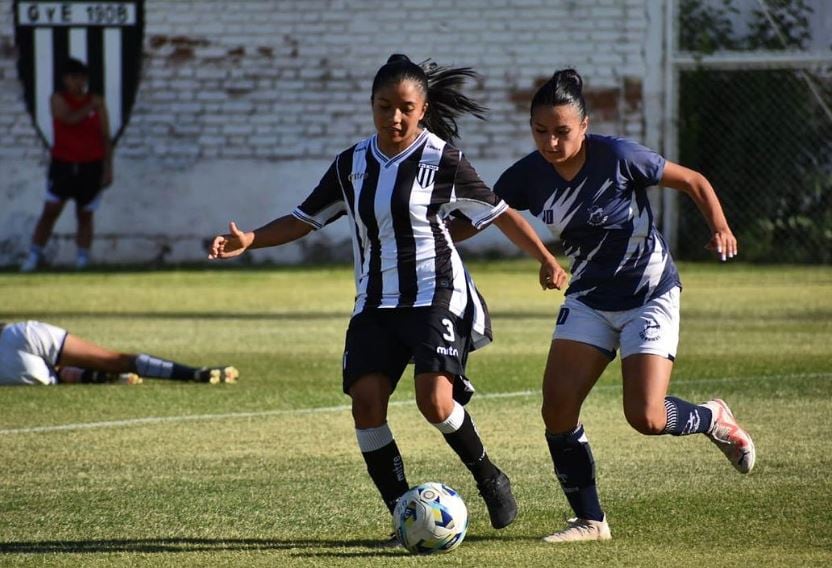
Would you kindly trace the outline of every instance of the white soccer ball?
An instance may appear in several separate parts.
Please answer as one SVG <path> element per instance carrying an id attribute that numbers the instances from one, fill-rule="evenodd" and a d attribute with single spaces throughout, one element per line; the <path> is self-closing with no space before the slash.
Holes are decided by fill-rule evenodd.
<path id="1" fill-rule="evenodd" d="M 416 554 L 431 554 L 453 550 L 463 541 L 468 528 L 468 513 L 465 503 L 456 491 L 441 483 L 430 482 L 416 486 L 402 495 L 394 509 L 393 518 L 394 531 L 399 542 L 410 552 Z"/>

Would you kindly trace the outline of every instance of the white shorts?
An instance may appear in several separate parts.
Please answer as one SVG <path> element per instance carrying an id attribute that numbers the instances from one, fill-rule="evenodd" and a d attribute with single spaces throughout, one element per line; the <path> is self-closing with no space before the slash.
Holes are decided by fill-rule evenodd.
<path id="1" fill-rule="evenodd" d="M 55 369 L 61 354 L 68 332 L 53 325 L 37 321 L 27 321 L 7 324 L 0 333 L 0 385 L 20 385 L 55 384 L 57 381 Z"/>
<path id="2" fill-rule="evenodd" d="M 651 300 L 644 305 L 630 310 L 620 311 L 605 311 L 593 309 L 577 299 L 567 297 L 559 312 L 555 329 L 553 333 L 553 339 L 566 339 L 593 345 L 614 359 L 616 350 L 620 346 L 622 359 L 634 354 L 653 354 L 675 360 L 679 336 L 679 305 L 680 287 L 675 287 L 664 294 Z"/>

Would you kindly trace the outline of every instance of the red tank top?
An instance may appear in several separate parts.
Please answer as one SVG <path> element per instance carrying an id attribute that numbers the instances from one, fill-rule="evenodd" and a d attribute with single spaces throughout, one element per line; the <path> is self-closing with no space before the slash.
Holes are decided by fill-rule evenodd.
<path id="1" fill-rule="evenodd" d="M 53 158 L 61 161 L 83 163 L 103 160 L 106 154 L 101 128 L 101 119 L 98 111 L 92 111 L 82 120 L 76 124 L 67 124 L 53 117 L 54 143 L 51 152 Z M 58 93 L 72 110 L 76 110 L 88 104 L 92 98 L 91 93 L 78 100 L 64 93 Z"/>

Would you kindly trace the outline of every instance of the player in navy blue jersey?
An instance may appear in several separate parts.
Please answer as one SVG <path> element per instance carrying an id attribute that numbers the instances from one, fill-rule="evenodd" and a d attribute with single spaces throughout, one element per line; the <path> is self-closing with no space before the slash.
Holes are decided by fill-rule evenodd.
<path id="1" fill-rule="evenodd" d="M 594 459 L 580 419 L 581 404 L 617 351 L 621 349 L 624 414 L 633 428 L 646 435 L 704 433 L 722 450 L 739 472 L 748 473 L 754 465 L 755 451 L 751 437 L 738 426 L 725 402 L 717 399 L 698 405 L 667 395 L 678 340 L 680 279 L 663 237 L 655 227 L 646 188 L 657 184 L 684 192 L 695 202 L 713 233 L 708 246 L 724 261 L 737 255 L 737 244 L 711 184 L 699 173 L 669 161 L 653 151 L 627 139 L 589 134 L 581 77 L 574 69 L 559 70 L 536 93 L 531 104 L 531 130 L 537 149 L 508 168 L 495 184 L 495 192 L 516 210 L 528 210 L 550 228 L 571 260 L 571 280 L 557 318 L 544 376 L 542 413 L 546 429 L 546 437 L 558 480 L 576 516 L 565 529 L 544 538 L 548 542 L 610 539 L 611 535 L 596 490 Z M 456 221 L 452 227 L 455 241 L 469 236 L 473 230 Z"/>
<path id="2" fill-rule="evenodd" d="M 455 117 L 465 112 L 480 116 L 484 109 L 458 91 L 464 79 L 474 74 L 469 68 L 451 69 L 430 65 L 417 65 L 404 56 L 394 55 L 377 73 L 372 86 L 371 104 L 376 133 L 339 154 L 312 193 L 292 212 L 256 230 L 243 233 L 231 222 L 230 233 L 213 239 L 209 258 L 230 258 L 252 248 L 274 246 L 293 241 L 346 215 L 351 224 L 357 293 L 354 311 L 346 336 L 343 358 L 343 391 L 350 396 L 358 444 L 371 477 L 389 510 L 408 488 L 401 456 L 387 422 L 388 401 L 410 359 L 414 361 L 416 401 L 420 411 L 442 434 L 474 476 L 495 528 L 503 528 L 513 521 L 517 512 L 508 477 L 492 463 L 464 406 L 474 390 L 464 375 L 468 352 L 490 343 L 491 335 L 486 306 L 464 268 L 445 223 L 452 213 L 463 215 L 477 229 L 495 223 L 514 243 L 541 262 L 540 283 L 545 289 L 564 285 L 567 276 L 528 224 L 485 185 L 460 151 L 445 141 L 457 136 Z"/>

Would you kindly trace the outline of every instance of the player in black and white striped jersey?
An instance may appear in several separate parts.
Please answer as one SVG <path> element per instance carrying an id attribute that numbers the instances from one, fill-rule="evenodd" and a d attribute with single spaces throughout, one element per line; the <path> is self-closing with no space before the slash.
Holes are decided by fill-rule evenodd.
<path id="1" fill-rule="evenodd" d="M 343 364 L 343 389 L 351 398 L 357 439 L 369 472 L 390 511 L 408 487 L 400 454 L 387 421 L 388 400 L 410 359 L 415 363 L 416 404 L 425 418 L 438 428 L 475 477 L 495 529 L 512 523 L 517 512 L 508 477 L 490 461 L 469 414 L 462 408 L 474 390 L 464 375 L 468 352 L 487 344 L 491 338 L 486 307 L 463 265 L 445 224 L 451 214 L 462 215 L 479 230 L 493 222 L 518 246 L 541 262 L 539 280 L 544 289 L 562 287 L 567 276 L 527 223 L 488 188 L 458 149 L 446 142 L 458 135 L 455 117 L 467 112 L 480 117 L 485 109 L 459 92 L 464 79 L 473 75 L 471 69 L 417 65 L 404 56 L 394 55 L 379 69 L 373 83 L 371 100 L 376 133 L 338 155 L 316 188 L 296 210 L 252 232 L 242 232 L 231 222 L 230 233 L 214 237 L 209 258 L 232 258 L 251 248 L 280 245 L 297 239 L 346 215 L 351 220 L 357 294 L 355 307 L 346 337 Z"/>

